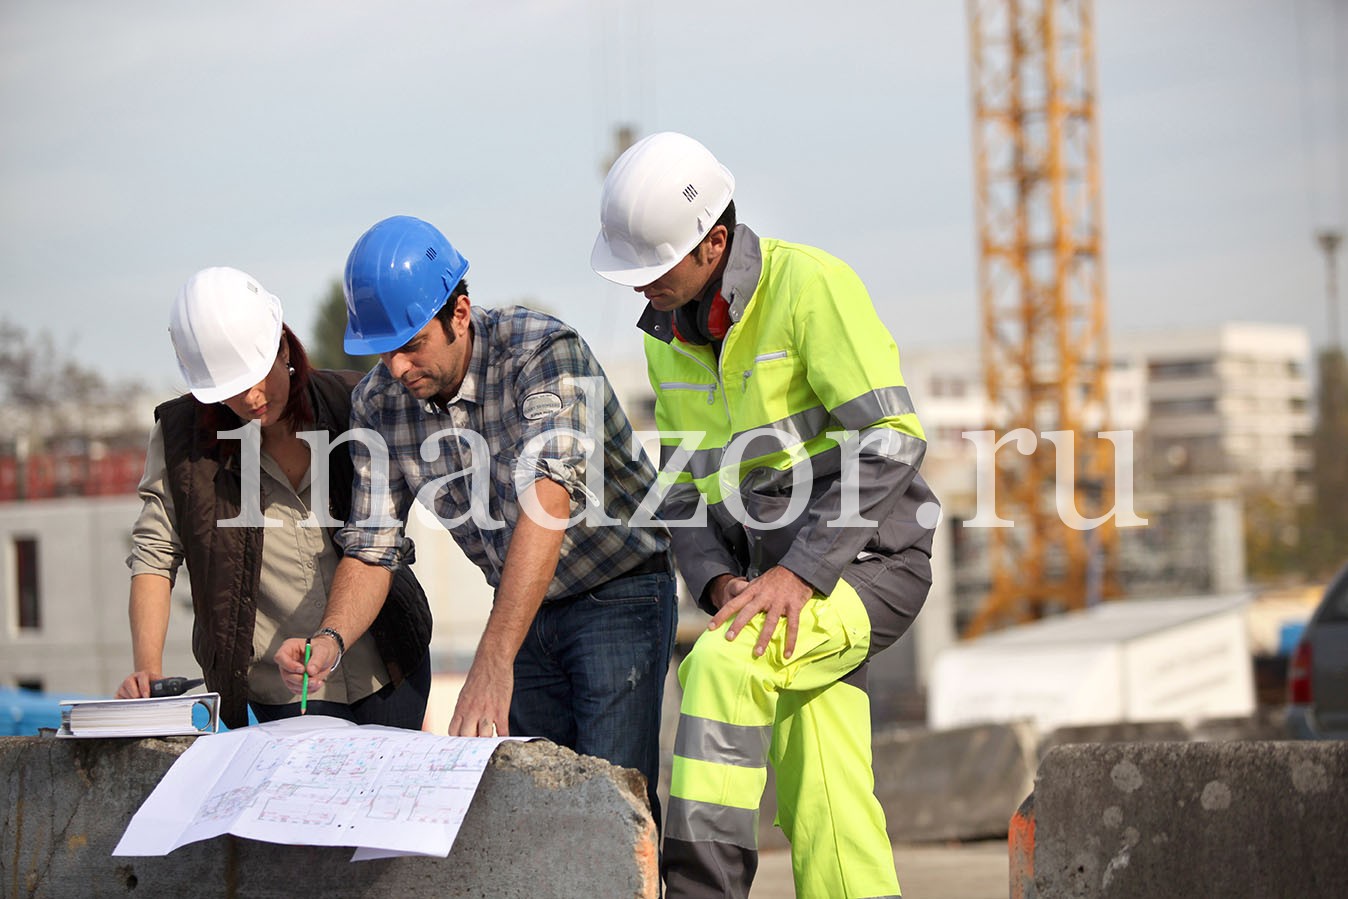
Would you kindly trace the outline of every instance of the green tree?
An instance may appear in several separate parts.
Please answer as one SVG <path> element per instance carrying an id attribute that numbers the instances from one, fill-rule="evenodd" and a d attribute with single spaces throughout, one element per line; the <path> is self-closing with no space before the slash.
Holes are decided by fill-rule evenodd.
<path id="1" fill-rule="evenodd" d="M 307 347 L 311 362 L 316 368 L 337 369 L 350 369 L 364 372 L 373 367 L 380 358 L 376 355 L 350 356 L 343 347 L 343 338 L 347 321 L 344 293 L 340 280 L 334 279 L 330 284 L 326 295 L 320 304 L 313 337 Z"/>

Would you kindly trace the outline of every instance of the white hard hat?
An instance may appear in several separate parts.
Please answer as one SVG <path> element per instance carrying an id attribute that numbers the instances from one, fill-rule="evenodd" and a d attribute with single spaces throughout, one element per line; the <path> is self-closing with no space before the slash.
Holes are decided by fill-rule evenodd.
<path id="1" fill-rule="evenodd" d="M 650 283 L 669 271 L 703 239 L 732 200 L 735 177 L 697 140 L 676 132 L 660 132 L 642 139 L 622 154 L 609 171 L 602 192 L 600 216 L 601 226 L 591 255 L 591 267 L 604 278 L 626 286 L 639 287 Z"/>
<path id="2" fill-rule="evenodd" d="M 181 373 L 194 396 L 203 403 L 220 402 L 245 391 L 264 380 L 277 357 L 282 331 L 282 308 L 279 299 L 267 291 L 250 275 L 230 267 L 212 267 L 197 272 L 183 286 L 173 304 L 170 314 L 169 329 Z"/>

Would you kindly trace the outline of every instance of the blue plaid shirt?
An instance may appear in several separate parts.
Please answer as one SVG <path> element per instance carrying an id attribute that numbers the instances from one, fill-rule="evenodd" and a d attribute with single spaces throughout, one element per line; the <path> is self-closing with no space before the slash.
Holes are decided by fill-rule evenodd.
<path id="1" fill-rule="evenodd" d="M 448 528 L 456 542 L 496 588 L 499 584 L 508 547 L 521 511 L 517 496 L 538 478 L 549 477 L 569 490 L 573 522 L 565 532 L 559 564 L 545 598 L 554 599 L 590 590 L 667 552 L 669 535 L 658 523 L 635 527 L 628 524 L 656 478 L 652 463 L 633 438 L 631 426 L 597 360 L 573 328 L 553 317 L 518 306 L 490 309 L 472 306 L 472 347 L 465 378 L 457 395 L 447 403 L 416 400 L 380 363 L 354 388 L 351 426 L 376 431 L 387 445 L 389 460 L 387 484 L 364 442 L 350 441 L 355 474 L 351 515 L 336 537 L 348 556 L 389 568 L 400 558 L 403 526 L 414 498 L 420 498 Z"/>

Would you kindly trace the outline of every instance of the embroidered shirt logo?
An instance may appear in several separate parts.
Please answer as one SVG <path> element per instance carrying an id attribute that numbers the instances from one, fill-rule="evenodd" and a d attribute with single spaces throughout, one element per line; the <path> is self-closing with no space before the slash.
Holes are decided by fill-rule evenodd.
<path id="1" fill-rule="evenodd" d="M 563 410 L 563 406 L 560 396 L 550 392 L 539 392 L 526 397 L 522 404 L 521 411 L 525 419 L 533 421 L 555 415 Z"/>

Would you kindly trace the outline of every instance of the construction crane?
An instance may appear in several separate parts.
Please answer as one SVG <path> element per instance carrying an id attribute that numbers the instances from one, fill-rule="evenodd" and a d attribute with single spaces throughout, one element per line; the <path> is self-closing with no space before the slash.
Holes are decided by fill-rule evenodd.
<path id="1" fill-rule="evenodd" d="M 1096 529 L 1078 530 L 1066 525 L 1056 509 L 1054 489 L 1071 490 L 1076 510 L 1089 519 L 1113 507 L 1113 445 L 1095 435 L 1107 427 L 1106 394 L 1108 355 L 1092 4 L 1089 0 L 969 0 L 982 355 L 991 428 L 1002 445 L 995 455 L 996 515 L 1014 526 L 990 528 L 991 590 L 966 629 L 965 636 L 1083 606 L 1114 592 L 1116 540 L 1112 519 Z M 1034 433 L 1037 448 L 1024 455 L 1005 436 L 1022 427 Z M 1058 453 L 1073 453 L 1074 483 L 1060 484 L 1057 475 Z M 1050 431 L 1071 431 L 1075 440 L 1052 445 L 1041 436 Z"/>

